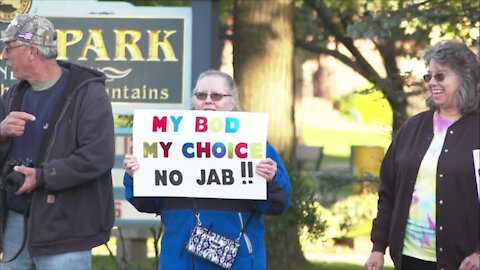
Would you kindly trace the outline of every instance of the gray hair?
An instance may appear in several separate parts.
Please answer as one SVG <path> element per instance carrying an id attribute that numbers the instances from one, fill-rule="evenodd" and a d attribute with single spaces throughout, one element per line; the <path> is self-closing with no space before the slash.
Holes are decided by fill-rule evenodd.
<path id="1" fill-rule="evenodd" d="M 194 95 L 198 90 L 198 85 L 201 80 L 206 77 L 213 76 L 215 76 L 220 77 L 224 79 L 225 83 L 226 90 L 229 95 L 231 95 L 232 101 L 233 99 L 234 106 L 233 110 L 238 111 L 240 111 L 238 88 L 233 78 L 228 74 L 224 72 L 217 70 L 209 70 L 202 72 L 198 77 L 195 87 L 193 90 L 192 95 Z M 190 107 L 194 108 L 194 101 L 192 98 L 192 106 Z"/>
<path id="2" fill-rule="evenodd" d="M 40 55 L 47 59 L 56 59 L 56 58 L 58 54 L 57 50 L 57 46 L 44 46 L 32 43 L 27 42 L 20 39 L 17 39 L 18 43 L 22 45 L 29 46 L 33 46 L 37 48 Z"/>
<path id="3" fill-rule="evenodd" d="M 457 107 L 463 115 L 473 112 L 479 109 L 480 97 L 480 78 L 479 59 L 477 55 L 462 42 L 450 40 L 451 41 L 443 41 L 438 43 L 426 51 L 424 58 L 426 66 L 433 60 L 442 65 L 448 66 L 450 68 L 460 77 L 460 87 L 455 96 L 455 102 Z M 426 103 L 429 108 L 434 110 L 438 109 L 433 100 L 432 96 L 427 98 Z"/>

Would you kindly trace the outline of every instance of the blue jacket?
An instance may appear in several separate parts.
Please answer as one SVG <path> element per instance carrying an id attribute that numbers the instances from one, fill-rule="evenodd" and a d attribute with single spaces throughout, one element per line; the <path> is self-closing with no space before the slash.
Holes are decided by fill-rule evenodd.
<path id="1" fill-rule="evenodd" d="M 241 239 L 239 251 L 235 261 L 231 269 L 266 269 L 266 252 L 264 238 L 265 227 L 261 218 L 262 214 L 279 215 L 286 211 L 290 203 L 291 197 L 291 186 L 287 171 L 279 155 L 273 147 L 267 143 L 267 151 L 266 156 L 276 162 L 278 168 L 273 181 L 267 183 L 267 200 L 237 200 L 196 198 L 195 203 L 192 198 L 154 197 L 133 197 L 133 178 L 125 173 L 124 180 L 126 197 L 140 212 L 155 213 L 160 215 L 164 228 L 164 233 L 162 239 L 159 269 L 224 269 L 208 261 L 193 255 L 185 250 L 191 231 L 196 223 L 194 203 L 199 210 L 202 226 L 211 227 L 212 231 L 233 239 L 237 238 L 252 212 L 252 218 L 246 229 L 245 233 Z"/>

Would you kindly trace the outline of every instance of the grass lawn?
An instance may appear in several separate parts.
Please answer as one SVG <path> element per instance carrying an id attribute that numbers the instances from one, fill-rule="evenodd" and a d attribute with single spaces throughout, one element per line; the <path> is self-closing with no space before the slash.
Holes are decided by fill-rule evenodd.
<path id="1" fill-rule="evenodd" d="M 154 258 L 149 258 L 141 265 L 133 266 L 125 264 L 125 263 L 120 265 L 120 264 L 116 266 L 114 261 L 110 256 L 100 255 L 94 255 L 96 256 L 92 256 L 92 269 L 95 270 L 151 270 L 157 270 L 156 267 L 156 259 Z"/>
<path id="2" fill-rule="evenodd" d="M 344 263 L 314 263 L 314 267 L 307 270 L 362 270 L 364 269 L 363 265 Z M 387 270 L 393 270 L 393 267 L 387 266 L 386 266 L 382 269 Z"/>

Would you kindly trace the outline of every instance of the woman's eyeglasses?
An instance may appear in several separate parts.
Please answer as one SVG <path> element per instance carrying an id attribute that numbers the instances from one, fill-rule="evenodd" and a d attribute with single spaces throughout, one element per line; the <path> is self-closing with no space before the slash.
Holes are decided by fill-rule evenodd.
<path id="1" fill-rule="evenodd" d="M 229 94 L 211 93 L 198 92 L 194 93 L 194 94 L 198 100 L 206 100 L 209 95 L 212 101 L 219 101 L 224 98 L 222 97 L 232 96 Z"/>
<path id="2" fill-rule="evenodd" d="M 426 82 L 430 82 L 430 81 L 433 77 L 437 82 L 441 82 L 444 81 L 445 77 L 445 74 L 443 73 L 437 73 L 433 74 L 426 74 L 423 76 L 423 80 Z"/>

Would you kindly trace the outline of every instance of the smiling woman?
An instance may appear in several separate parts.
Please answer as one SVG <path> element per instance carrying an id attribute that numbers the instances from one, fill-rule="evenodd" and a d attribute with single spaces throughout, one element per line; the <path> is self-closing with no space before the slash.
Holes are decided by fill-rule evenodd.
<path id="1" fill-rule="evenodd" d="M 460 109 L 462 105 L 456 96 L 458 91 L 460 91 L 460 78 L 454 70 L 447 65 L 439 63 L 437 60 L 431 60 L 428 65 L 428 74 L 423 77 L 430 80 L 426 81 L 426 83 L 431 92 L 431 96 L 429 100 L 431 107 L 437 108 L 437 113 L 444 118 L 455 121 L 461 117 L 461 111 Z"/>
<path id="2" fill-rule="evenodd" d="M 425 55 L 427 74 L 423 77 L 430 94 L 426 102 L 430 110 L 415 115 L 402 126 L 395 136 L 383 160 L 381 168 L 377 218 L 374 219 L 371 237 L 373 244 L 373 251 L 365 264 L 366 270 L 379 269 L 383 266 L 385 249 L 389 246 L 391 257 L 397 269 L 405 270 L 414 269 L 480 269 L 480 261 L 477 254 L 480 250 L 480 207 L 474 167 L 473 153 L 480 147 L 480 80 L 479 59 L 465 44 L 455 41 L 443 41 L 430 48 Z"/>
<path id="3" fill-rule="evenodd" d="M 478 88 L 479 80 L 478 75 L 473 72 L 469 72 L 470 69 L 478 70 L 478 57 L 467 47 L 461 43 L 450 43 L 446 42 L 440 44 L 428 51 L 425 57 L 428 73 L 424 77 L 427 87 L 431 91 L 431 95 L 427 100 L 427 105 L 432 109 L 436 110 L 443 117 L 450 120 L 457 120 L 463 115 L 469 113 L 478 109 L 479 97 Z M 463 59 L 472 58 L 473 61 L 469 61 L 463 62 Z"/>

